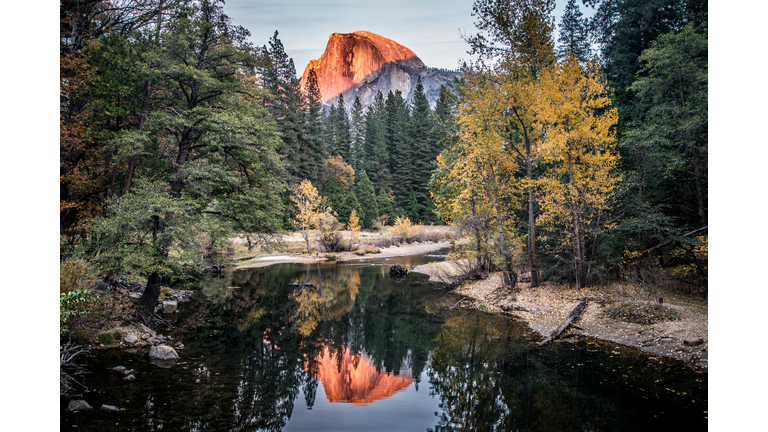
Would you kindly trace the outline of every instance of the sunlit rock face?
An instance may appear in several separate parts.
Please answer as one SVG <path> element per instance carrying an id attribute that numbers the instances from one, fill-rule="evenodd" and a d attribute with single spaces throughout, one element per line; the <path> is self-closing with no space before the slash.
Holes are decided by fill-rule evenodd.
<path id="1" fill-rule="evenodd" d="M 361 355 L 353 354 L 348 348 L 344 348 L 341 360 L 341 368 L 339 369 L 337 356 L 325 348 L 322 355 L 316 359 L 318 366 L 317 375 L 322 384 L 329 402 L 344 402 L 362 406 L 390 397 L 396 393 L 405 389 L 414 382 L 409 369 L 402 369 L 397 376 L 384 371 L 377 371 L 365 354 Z"/>
<path id="2" fill-rule="evenodd" d="M 358 31 L 351 33 L 333 33 L 330 37 L 325 51 L 318 60 L 311 60 L 305 69 L 300 83 L 305 86 L 309 71 L 314 69 L 317 76 L 323 103 L 329 105 L 336 102 L 340 93 L 343 94 L 347 110 L 351 107 L 355 97 L 359 97 L 363 106 L 367 107 L 380 90 L 385 98 L 390 91 L 400 90 L 405 98 L 410 100 L 417 83 L 417 77 L 421 77 L 428 100 L 433 107 L 439 95 L 440 85 L 451 80 L 455 73 L 427 68 L 418 56 L 410 49 L 394 41 L 367 31 Z"/>

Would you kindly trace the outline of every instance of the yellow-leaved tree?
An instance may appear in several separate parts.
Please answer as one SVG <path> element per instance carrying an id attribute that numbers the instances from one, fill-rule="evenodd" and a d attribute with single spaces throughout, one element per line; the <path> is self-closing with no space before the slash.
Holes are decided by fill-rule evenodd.
<path id="1" fill-rule="evenodd" d="M 359 233 L 361 229 L 359 222 L 359 218 L 357 214 L 356 210 L 353 209 L 350 214 L 348 228 L 351 233 L 351 241 L 353 242 L 357 240 L 359 236 Z"/>
<path id="2" fill-rule="evenodd" d="M 540 198 L 541 212 L 537 220 L 559 245 L 560 250 L 554 253 L 560 256 L 571 256 L 577 288 L 586 287 L 589 270 L 586 247 L 589 240 L 594 253 L 598 236 L 611 227 L 605 215 L 610 209 L 620 178 L 616 168 L 619 158 L 616 147 L 615 128 L 618 119 L 617 110 L 611 107 L 611 101 L 607 90 L 600 78 L 600 73 L 596 65 L 592 64 L 584 69 L 575 58 L 570 57 L 560 64 L 541 73 L 536 106 L 536 119 L 545 135 L 541 148 L 541 161 L 547 165 L 546 173 L 540 180 Z"/>
<path id="3" fill-rule="evenodd" d="M 438 171 L 433 181 L 434 187 L 440 191 L 434 195 L 439 214 L 455 223 L 461 224 L 465 230 L 474 231 L 476 236 L 478 260 L 482 261 L 489 256 L 504 271 L 506 284 L 513 284 L 516 279 L 516 273 L 512 267 L 513 258 L 519 251 L 511 245 L 519 243 L 513 239 L 516 231 L 514 213 L 521 204 L 520 200 L 522 183 L 515 177 L 520 167 L 510 147 L 509 97 L 505 86 L 507 75 L 494 70 L 477 71 L 466 76 L 466 84 L 462 89 L 457 119 L 458 129 L 458 139 L 438 157 Z"/>
<path id="4" fill-rule="evenodd" d="M 297 208 L 297 212 L 294 224 L 301 232 L 306 244 L 307 253 L 311 253 L 310 244 L 310 230 L 315 224 L 322 211 L 323 205 L 323 199 L 309 180 L 305 179 L 300 184 L 296 185 L 291 188 L 291 198 Z"/>

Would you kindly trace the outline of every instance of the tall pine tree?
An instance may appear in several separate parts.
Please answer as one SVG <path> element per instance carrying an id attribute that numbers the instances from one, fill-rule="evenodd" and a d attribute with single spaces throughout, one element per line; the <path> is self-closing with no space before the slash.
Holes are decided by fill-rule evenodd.
<path id="1" fill-rule="evenodd" d="M 577 60 L 583 64 L 589 61 L 591 57 L 591 49 L 589 40 L 588 21 L 583 15 L 575 1 L 577 0 L 569 0 L 567 4 L 559 25 L 559 32 L 557 52 L 558 57 L 563 60 L 569 55 L 573 55 Z"/>

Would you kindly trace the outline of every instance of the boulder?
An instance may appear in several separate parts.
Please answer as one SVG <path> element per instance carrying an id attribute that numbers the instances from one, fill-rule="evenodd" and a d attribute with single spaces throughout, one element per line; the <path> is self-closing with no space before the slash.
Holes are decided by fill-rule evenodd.
<path id="1" fill-rule="evenodd" d="M 147 333 L 152 336 L 156 336 L 157 334 L 155 331 L 143 324 L 140 324 L 136 327 L 143 333 Z"/>
<path id="2" fill-rule="evenodd" d="M 93 408 L 84 400 L 72 400 L 69 404 L 67 409 L 70 411 L 74 411 L 89 410 Z"/>
<path id="3" fill-rule="evenodd" d="M 175 350 L 171 347 L 167 345 L 157 345 L 150 348 L 149 354 L 150 358 L 166 361 L 171 360 L 177 360 L 179 357 Z"/>
<path id="4" fill-rule="evenodd" d="M 118 412 L 120 411 L 119 408 L 115 407 L 115 406 L 103 404 L 100 409 L 104 411 L 113 412 Z"/>
<path id="5" fill-rule="evenodd" d="M 110 369 L 119 373 L 123 373 L 126 371 L 126 367 L 122 366 L 117 366 Z"/>
<path id="6" fill-rule="evenodd" d="M 684 345 L 695 346 L 697 346 L 703 343 L 705 341 L 701 338 L 699 338 L 695 339 L 685 340 L 683 341 Z"/>
<path id="7" fill-rule="evenodd" d="M 135 344 L 138 340 L 138 338 L 133 334 L 129 334 L 125 336 L 124 341 L 127 343 L 131 344 Z"/>
<path id="8" fill-rule="evenodd" d="M 163 301 L 162 304 L 162 313 L 167 314 L 174 313 L 177 309 L 177 302 L 175 301 Z"/>

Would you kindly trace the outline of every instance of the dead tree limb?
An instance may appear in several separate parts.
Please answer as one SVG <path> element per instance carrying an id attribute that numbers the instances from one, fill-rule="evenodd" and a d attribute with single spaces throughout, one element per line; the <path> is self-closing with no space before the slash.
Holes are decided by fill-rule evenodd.
<path id="1" fill-rule="evenodd" d="M 581 301 L 577 305 L 570 313 L 564 321 L 554 330 L 551 333 L 547 338 L 537 345 L 542 346 L 550 342 L 558 337 L 567 327 L 571 325 L 573 320 L 578 317 L 586 305 L 589 299 L 586 297 L 581 299 Z"/>

